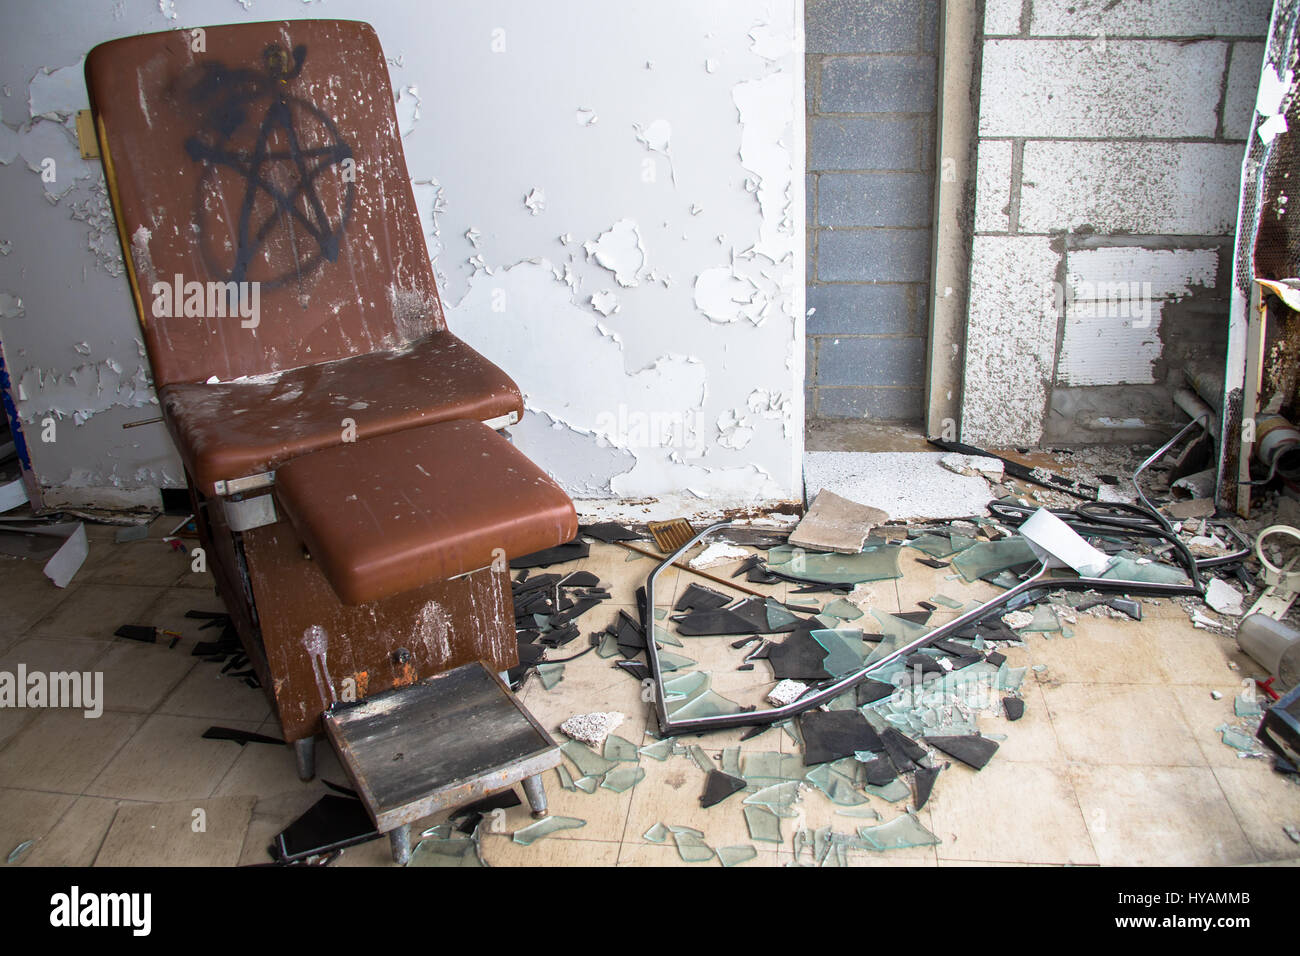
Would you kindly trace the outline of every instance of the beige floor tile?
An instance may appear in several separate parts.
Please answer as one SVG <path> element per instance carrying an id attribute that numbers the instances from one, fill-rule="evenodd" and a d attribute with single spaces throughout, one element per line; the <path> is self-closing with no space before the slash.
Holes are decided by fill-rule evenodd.
<path id="1" fill-rule="evenodd" d="M 161 588 L 113 584 L 78 583 L 74 581 L 65 600 L 57 608 L 33 625 L 26 636 L 60 640 L 73 639 L 114 640 L 114 631 L 124 624 L 147 624 L 142 615 L 160 594 Z"/>
<path id="2" fill-rule="evenodd" d="M 199 662 L 157 708 L 160 713 L 207 718 L 212 720 L 229 721 L 261 722 L 271 713 L 270 704 L 263 689 L 250 687 L 241 679 L 221 674 L 223 664 Z"/>
<path id="3" fill-rule="evenodd" d="M 169 649 L 166 643 L 146 644 L 129 641 L 113 642 L 95 665 L 95 669 L 104 672 L 105 707 L 109 710 L 151 713 L 195 666 L 197 660 L 180 647 Z"/>
<path id="4" fill-rule="evenodd" d="M 1173 685 L 1171 690 L 1177 700 L 1186 721 L 1208 764 L 1213 767 L 1238 767 L 1242 761 L 1237 750 L 1223 743 L 1220 732 L 1214 729 L 1224 723 L 1236 726 L 1238 721 L 1234 713 L 1234 698 L 1241 688 L 1225 681 L 1217 685 Z M 1221 699 L 1215 700 L 1212 695 L 1212 690 L 1222 694 Z"/>
<path id="5" fill-rule="evenodd" d="M 1058 740 L 1067 760 L 1095 765 L 1119 764 L 1149 766 L 1205 766 L 1205 759 L 1183 716 L 1170 688 L 1155 686 L 1074 683 L 1042 687 L 1043 694 Z"/>
<path id="6" fill-rule="evenodd" d="M 22 861 L 24 865 L 88 867 L 93 863 L 120 807 L 130 805 L 131 802 L 98 797 L 79 797 L 53 828 Z"/>
<path id="7" fill-rule="evenodd" d="M 1260 861 L 1292 860 L 1300 858 L 1300 846 L 1283 831 L 1284 826 L 1300 827 L 1300 785 L 1296 781 L 1273 772 L 1269 761 L 1245 760 L 1232 767 L 1213 766 L 1213 771 L 1237 819 Z"/>
<path id="8" fill-rule="evenodd" d="M 322 738 L 316 742 L 316 777 L 311 781 L 299 781 L 292 747 L 252 743 L 240 747 L 237 743 L 227 741 L 228 747 L 237 748 L 237 757 L 213 793 L 218 796 L 243 795 L 270 797 L 286 794 L 320 790 L 322 780 L 347 786 L 351 784 L 332 747 Z M 257 732 L 270 736 L 279 736 L 279 727 L 272 721 L 263 724 Z"/>
<path id="9" fill-rule="evenodd" d="M 78 575 L 80 582 L 92 584 L 122 584 L 138 586 L 169 586 L 175 584 L 182 575 L 190 572 L 190 558 L 185 554 L 174 551 L 158 537 L 118 544 L 111 539 L 92 541 L 86 565 Z"/>
<path id="10" fill-rule="evenodd" d="M 229 741 L 203 739 L 201 734 L 213 722 L 207 719 L 156 714 L 148 718 L 128 743 L 84 790 L 87 794 L 145 801 L 164 802 L 182 800 L 200 800 L 209 798 L 239 756 L 239 746 Z M 258 722 L 227 721 L 225 725 L 256 731 Z"/>
<path id="11" fill-rule="evenodd" d="M 1021 685 L 1021 697 L 1025 704 L 1024 716 L 1014 722 L 1007 719 L 1000 704 L 996 715 L 980 717 L 978 725 L 982 734 L 1004 734 L 1006 739 L 1000 742 L 994 761 L 1058 763 L 1065 759 L 1041 688 L 1036 682 L 1028 680 Z"/>
<path id="12" fill-rule="evenodd" d="M 0 670 L 16 676 L 20 663 L 30 673 L 37 671 L 45 673 L 74 671 L 82 672 L 98 670 L 96 664 L 105 653 L 106 644 L 96 641 L 57 641 L 23 638 L 10 645 L 0 657 Z M 43 711 L 35 709 L 0 707 L 0 747 Z"/>
<path id="13" fill-rule="evenodd" d="M 61 818 L 77 799 L 70 795 L 4 788 L 0 790 L 0 863 L 21 844 L 28 841 L 37 841 L 16 862 L 26 864 L 39 848 L 48 843 L 49 836 Z"/>
<path id="14" fill-rule="evenodd" d="M 32 789 L 80 794 L 125 745 L 144 720 L 142 716 L 107 712 L 94 719 L 85 718 L 80 711 L 62 710 L 45 710 L 19 731 L 0 753 L 0 780 L 15 782 Z"/>
<path id="15" fill-rule="evenodd" d="M 482 837 L 481 850 L 484 861 L 493 867 L 610 867 L 618 863 L 619 843 L 584 839 L 578 836 L 562 840 L 556 839 L 557 834 L 527 845 L 516 844 L 506 835 L 490 834 Z M 587 828 L 564 832 L 582 835 Z"/>
<path id="16" fill-rule="evenodd" d="M 943 841 L 937 851 L 940 859 L 991 860 L 1023 863 L 1094 864 L 1098 862 L 1066 768 L 1063 764 L 1002 761 L 1000 752 L 981 772 L 955 765 L 941 772 L 928 805 L 936 833 Z"/>
<path id="17" fill-rule="evenodd" d="M 185 617 L 186 612 L 191 610 L 223 613 L 227 610 L 223 601 L 210 591 L 205 593 L 194 588 L 172 587 L 161 592 L 154 603 L 144 612 L 149 623 L 163 630 L 170 630 L 183 635 L 177 649 L 189 655 L 195 642 L 202 641 L 214 641 L 221 635 L 221 628 L 202 628 L 209 621 Z M 169 644 L 170 638 L 160 638 L 160 642 Z"/>
<path id="18" fill-rule="evenodd" d="M 1219 684 L 1226 680 L 1234 682 L 1248 676 L 1264 676 L 1258 665 L 1239 649 L 1232 637 L 1194 628 L 1185 617 L 1181 620 L 1174 618 L 1143 621 L 1144 632 L 1157 654 L 1164 680 L 1171 684 Z"/>
<path id="19" fill-rule="evenodd" d="M 143 805 L 125 806 L 119 809 L 95 861 L 95 866 L 234 866 L 240 858 L 255 800 L 250 797 L 222 797 L 202 800 Z"/>
<path id="20" fill-rule="evenodd" d="M 0 641 L 12 641 L 24 634 L 30 626 L 53 611 L 68 596 L 69 590 L 56 587 L 43 573 L 43 562 L 39 560 L 20 559 L 0 554 L 0 579 L 4 579 L 4 598 L 5 612 L 0 621 Z"/>
<path id="21" fill-rule="evenodd" d="M 705 833 L 705 840 L 710 846 L 749 843 L 751 839 L 743 814 L 743 792 L 734 794 L 715 806 L 705 809 L 699 805 L 708 775 L 700 770 L 689 756 L 670 756 L 664 763 L 643 757 L 641 765 L 646 771 L 646 777 L 633 791 L 633 797 L 622 838 L 625 843 L 647 843 L 643 835 L 656 824 L 691 827 Z M 711 765 L 720 769 L 720 764 L 716 762 L 718 751 L 706 748 L 706 752 L 715 762 Z"/>
<path id="22" fill-rule="evenodd" d="M 1075 683 L 1159 684 L 1164 682 L 1161 657 L 1143 623 L 1094 617 L 1086 613 L 1077 613 L 1077 624 L 1067 625 L 1075 633 L 1071 639 L 1055 633 L 1049 638 L 1039 634 L 1028 635 L 1035 663 L 1045 663 L 1060 680 Z"/>
<path id="23" fill-rule="evenodd" d="M 1106 866 L 1224 866 L 1253 862 L 1256 857 L 1210 768 L 1186 767 L 1089 766 L 1074 765 L 1069 772 L 1100 863 Z"/>

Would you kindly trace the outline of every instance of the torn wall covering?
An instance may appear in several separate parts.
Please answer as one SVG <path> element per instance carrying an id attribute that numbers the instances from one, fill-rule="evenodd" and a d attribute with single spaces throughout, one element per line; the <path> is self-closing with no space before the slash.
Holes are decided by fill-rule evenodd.
<path id="1" fill-rule="evenodd" d="M 48 416 L 59 420 L 57 442 L 32 441 L 35 471 L 56 499 L 76 500 L 74 487 L 134 493 L 182 483 L 183 475 L 162 426 L 120 427 L 157 414 L 98 162 L 79 159 L 71 116 L 87 105 L 80 61 L 94 44 L 129 33 L 310 15 L 372 22 L 388 56 L 405 153 L 451 330 L 516 378 L 528 411 L 512 431 L 518 445 L 580 498 L 684 496 L 702 508 L 800 497 L 803 408 L 802 4 L 796 0 L 737 0 L 626 5 L 578 1 L 303 4 L 300 0 L 104 2 L 102 16 L 68 0 L 1 12 L 0 199 L 7 211 L 0 238 L 0 292 L 6 296 L 0 329 L 29 434 Z M 45 157 L 54 158 L 58 177 L 46 183 L 39 173 Z"/>

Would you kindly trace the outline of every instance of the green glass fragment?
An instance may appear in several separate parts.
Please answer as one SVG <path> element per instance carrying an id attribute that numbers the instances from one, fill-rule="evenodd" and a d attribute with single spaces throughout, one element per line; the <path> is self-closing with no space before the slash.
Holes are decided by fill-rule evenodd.
<path id="1" fill-rule="evenodd" d="M 646 746 L 639 748 L 638 753 L 660 761 L 665 761 L 669 755 L 673 752 L 674 742 L 671 738 L 667 738 Z"/>
<path id="2" fill-rule="evenodd" d="M 828 603 L 822 613 L 845 621 L 852 621 L 863 617 L 864 612 L 856 605 L 844 598 L 839 598 Z"/>
<path id="3" fill-rule="evenodd" d="M 651 842 L 659 844 L 665 843 L 670 833 L 668 829 L 662 822 L 658 822 L 643 834 L 643 838 Z"/>
<path id="4" fill-rule="evenodd" d="M 696 664 L 697 662 L 683 656 L 673 654 L 666 651 L 660 650 L 657 655 L 661 670 L 665 672 L 671 672 L 690 667 Z"/>
<path id="5" fill-rule="evenodd" d="M 744 863 L 757 857 L 758 853 L 757 849 L 751 845 L 740 845 L 717 848 L 717 855 L 723 867 L 730 867 Z"/>
<path id="6" fill-rule="evenodd" d="M 537 840 L 545 837 L 560 830 L 580 828 L 586 825 L 586 821 L 579 818 L 551 815 L 514 832 L 513 842 L 523 845 L 529 845 Z"/>
<path id="7" fill-rule="evenodd" d="M 573 792 L 577 790 L 575 782 L 567 767 L 561 762 L 555 769 L 562 788 L 567 791 Z"/>
<path id="8" fill-rule="evenodd" d="M 657 645 L 664 646 L 662 645 L 681 647 L 683 646 L 682 641 L 674 634 L 663 627 L 656 624 L 654 627 L 654 632 Z"/>
<path id="9" fill-rule="evenodd" d="M 942 594 L 935 594 L 929 598 L 930 603 L 951 609 L 958 610 L 964 607 L 963 602 L 957 601 Z"/>
<path id="10" fill-rule="evenodd" d="M 1012 668 L 1004 660 L 997 671 L 996 686 L 998 690 L 1009 691 L 1017 691 L 1021 685 L 1027 671 L 1026 667 Z"/>
<path id="11" fill-rule="evenodd" d="M 764 786 L 781 781 L 799 781 L 803 779 L 806 769 L 799 754 L 784 754 L 776 752 L 753 752 L 744 755 L 742 776 L 748 781 Z"/>
<path id="12" fill-rule="evenodd" d="M 778 808 L 788 808 L 793 806 L 798 799 L 800 783 L 796 781 L 786 781 L 765 787 L 744 797 L 743 803 L 749 805 L 757 805 L 765 807 L 776 812 Z"/>
<path id="13" fill-rule="evenodd" d="M 617 735 L 610 734 L 606 739 L 602 754 L 606 760 L 618 762 L 638 762 L 638 752 L 636 746 L 631 742 Z"/>
<path id="14" fill-rule="evenodd" d="M 784 575 L 812 583 L 855 584 L 878 580 L 896 579 L 902 576 L 899 564 L 900 545 L 867 546 L 861 553 L 849 554 L 810 552 L 784 545 L 769 550 L 768 566 Z"/>
<path id="15" fill-rule="evenodd" d="M 992 541 L 979 542 L 959 552 L 951 562 L 954 569 L 958 571 L 967 583 L 973 582 L 985 575 L 1037 560 L 1027 540 L 1021 537 L 1013 537 Z"/>
<path id="16" fill-rule="evenodd" d="M 908 540 L 906 546 L 919 550 L 933 558 L 944 558 L 954 553 L 954 549 L 949 536 L 931 533 L 927 533 Z"/>
<path id="17" fill-rule="evenodd" d="M 1034 609 L 1031 622 L 1027 625 L 1017 629 L 1023 633 L 1036 632 L 1042 633 L 1059 631 L 1061 627 L 1060 620 L 1049 604 L 1037 604 Z"/>
<path id="18" fill-rule="evenodd" d="M 856 789 L 854 779 L 839 771 L 829 764 L 822 764 L 810 770 L 804 778 L 819 789 L 835 804 L 841 806 L 855 806 L 866 802 L 866 797 Z"/>
<path id="19" fill-rule="evenodd" d="M 1230 725 L 1221 725 L 1214 728 L 1221 733 L 1221 739 L 1223 743 L 1240 751 L 1251 753 L 1260 752 L 1256 739 L 1248 733 Z"/>
<path id="20" fill-rule="evenodd" d="M 561 663 L 542 663 L 537 665 L 537 672 L 543 687 L 548 690 L 553 688 L 563 680 L 565 664 Z"/>
<path id="21" fill-rule="evenodd" d="M 609 658 L 620 654 L 616 636 L 605 631 L 602 637 L 601 642 L 598 646 L 596 652 L 599 657 L 604 658 Z"/>
<path id="22" fill-rule="evenodd" d="M 1166 584 L 1186 584 L 1188 579 L 1182 570 L 1173 566 L 1151 561 L 1141 563 L 1137 560 L 1121 555 L 1113 556 L 1110 567 L 1098 576 L 1103 579 Z"/>
<path id="23" fill-rule="evenodd" d="M 631 788 L 644 779 L 646 774 L 644 769 L 638 766 L 614 769 L 606 774 L 602 783 L 602 788 L 611 790 L 617 793 L 622 793 Z"/>
<path id="24" fill-rule="evenodd" d="M 601 782 L 601 778 L 597 776 L 591 775 L 579 778 L 574 781 L 576 787 L 580 790 L 588 794 L 593 794 Z"/>
<path id="25" fill-rule="evenodd" d="M 478 840 L 474 837 L 453 832 L 445 838 L 422 839 L 412 851 L 406 867 L 463 867 L 476 868 L 486 866 L 480 857 Z"/>
<path id="26" fill-rule="evenodd" d="M 714 852 L 704 841 L 700 832 L 689 828 L 679 827 L 670 827 L 679 856 L 685 862 L 704 862 L 714 858 Z"/>
<path id="27" fill-rule="evenodd" d="M 911 796 L 911 789 L 900 777 L 881 787 L 868 784 L 864 788 L 867 793 L 881 798 L 891 803 Z"/>
<path id="28" fill-rule="evenodd" d="M 763 842 L 783 843 L 780 826 L 780 818 L 770 810 L 764 807 L 753 805 L 747 805 L 743 807 L 743 812 L 750 835 L 752 839 Z"/>
<path id="29" fill-rule="evenodd" d="M 688 747 L 688 754 L 699 770 L 707 774 L 712 771 L 715 767 L 713 762 L 707 753 L 698 744 L 693 744 Z"/>
<path id="30" fill-rule="evenodd" d="M 822 666 L 834 679 L 856 672 L 861 669 L 869 648 L 862 639 L 862 632 L 857 629 L 840 629 L 838 630 L 814 630 L 809 632 L 810 636 L 828 652 Z"/>
<path id="31" fill-rule="evenodd" d="M 738 747 L 723 749 L 721 756 L 721 768 L 723 772 L 731 776 L 739 778 L 743 776 L 741 768 L 741 763 L 740 759 L 741 749 Z"/>
<path id="32" fill-rule="evenodd" d="M 886 823 L 873 827 L 859 827 L 858 835 L 870 849 L 881 851 L 911 847 L 917 847 L 935 845 L 940 842 L 938 838 L 924 827 L 912 814 L 905 814 Z"/>
<path id="33" fill-rule="evenodd" d="M 1263 709 L 1260 705 L 1258 698 L 1253 695 L 1239 694 L 1235 697 L 1234 704 L 1234 712 L 1237 717 L 1258 717 L 1263 715 Z"/>
<path id="34" fill-rule="evenodd" d="M 570 759 L 584 776 L 600 776 L 615 766 L 615 762 L 606 759 L 597 754 L 587 745 L 575 740 L 569 740 L 561 744 L 560 748 L 564 755 Z"/>

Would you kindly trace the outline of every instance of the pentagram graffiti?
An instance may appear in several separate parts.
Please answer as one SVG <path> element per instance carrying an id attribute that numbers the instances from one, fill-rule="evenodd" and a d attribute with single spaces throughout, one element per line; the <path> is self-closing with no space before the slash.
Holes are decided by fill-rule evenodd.
<path id="1" fill-rule="evenodd" d="M 188 96 L 199 112 L 200 128 L 184 142 L 189 157 L 205 167 L 198 185 L 195 223 L 204 260 L 213 273 L 230 282 L 258 281 L 267 290 L 301 280 L 325 262 L 336 261 L 352 211 L 355 190 L 352 151 L 329 116 L 311 102 L 289 93 L 291 82 L 300 75 L 307 53 L 306 46 L 296 46 L 291 54 L 278 44 L 264 50 L 262 71 L 204 62 Z M 240 195 L 238 208 L 226 200 Z"/>

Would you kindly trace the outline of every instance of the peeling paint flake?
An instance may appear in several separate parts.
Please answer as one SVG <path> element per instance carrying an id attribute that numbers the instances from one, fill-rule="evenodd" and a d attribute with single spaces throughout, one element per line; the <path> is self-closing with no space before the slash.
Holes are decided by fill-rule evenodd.
<path id="1" fill-rule="evenodd" d="M 621 219 L 607 231 L 599 235 L 595 241 L 584 242 L 583 247 L 589 257 L 602 267 L 613 273 L 619 285 L 626 288 L 635 287 L 639 284 L 638 276 L 646 263 L 646 252 L 636 223 L 629 219 Z"/>

